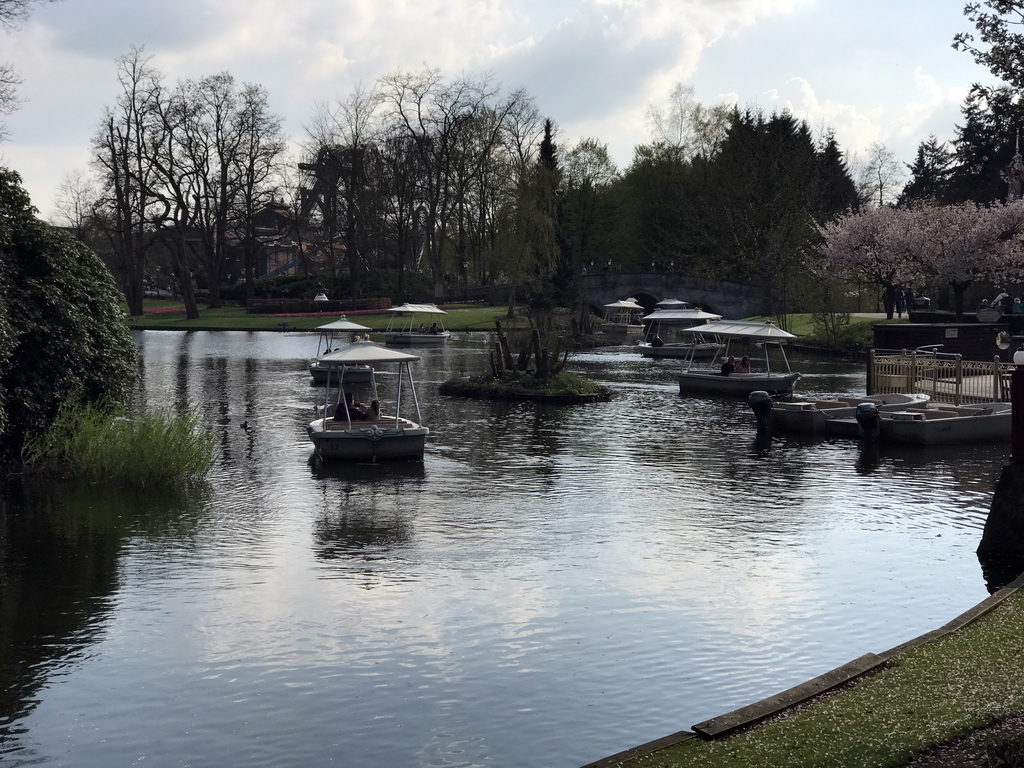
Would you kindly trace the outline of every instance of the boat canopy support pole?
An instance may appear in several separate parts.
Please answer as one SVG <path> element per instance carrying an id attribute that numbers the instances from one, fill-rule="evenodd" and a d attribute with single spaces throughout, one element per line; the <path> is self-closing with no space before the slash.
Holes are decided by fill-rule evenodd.
<path id="1" fill-rule="evenodd" d="M 412 377 L 411 368 L 407 362 L 405 366 L 408 374 L 409 381 L 415 408 L 417 423 L 422 423 L 422 418 L 420 412 L 420 408 L 414 382 Z"/>

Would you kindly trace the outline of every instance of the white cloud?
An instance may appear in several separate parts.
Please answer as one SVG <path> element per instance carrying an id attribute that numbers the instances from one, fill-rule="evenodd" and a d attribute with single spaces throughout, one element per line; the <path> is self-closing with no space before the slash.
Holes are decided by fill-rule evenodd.
<path id="1" fill-rule="evenodd" d="M 0 37 L 7 56 L 23 70 L 27 105 L 9 120 L 13 140 L 0 150 L 24 175 L 28 189 L 45 213 L 54 188 L 88 153 L 88 143 L 104 105 L 112 103 L 117 91 L 115 58 L 140 44 L 170 81 L 229 70 L 239 81 L 262 83 L 291 134 L 299 139 L 316 103 L 327 103 L 392 71 L 437 67 L 448 76 L 491 74 L 509 90 L 522 87 L 536 98 L 540 110 L 561 125 L 563 147 L 590 136 L 606 144 L 620 166 L 629 162 L 634 145 L 648 141 L 643 118 L 649 104 L 663 100 L 676 82 L 693 83 L 701 100 L 788 106 L 816 129 L 823 123 L 835 128 L 841 143 L 855 149 L 876 140 L 912 146 L 932 132 L 949 139 L 961 97 L 977 69 L 947 46 L 951 25 L 961 24 L 957 9 L 938 8 L 926 0 L 844 2 L 837 0 L 301 0 L 285 4 L 275 0 L 149 0 L 94 0 L 39 5 L 24 30 Z M 904 14 L 913 14 L 920 34 L 906 36 Z"/>

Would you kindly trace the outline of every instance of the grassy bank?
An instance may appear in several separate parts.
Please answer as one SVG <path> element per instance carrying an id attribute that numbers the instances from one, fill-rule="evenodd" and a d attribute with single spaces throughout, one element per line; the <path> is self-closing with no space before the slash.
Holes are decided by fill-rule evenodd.
<path id="1" fill-rule="evenodd" d="M 234 306 L 213 309 L 201 308 L 199 319 L 186 320 L 182 303 L 163 300 L 146 300 L 145 313 L 139 317 L 129 317 L 128 321 L 131 328 L 144 329 L 193 330 L 199 329 L 259 331 L 309 331 L 338 318 L 339 313 L 284 316 L 248 313 L 244 307 Z M 485 306 L 475 305 L 446 305 L 448 314 L 443 317 L 445 327 L 454 331 L 493 331 L 496 318 L 507 328 L 523 327 L 527 325 L 522 312 L 518 312 L 516 320 L 506 320 L 507 306 Z M 354 322 L 367 326 L 373 331 L 384 331 L 393 315 L 387 312 L 368 312 L 364 313 L 347 313 L 346 317 Z"/>
<path id="2" fill-rule="evenodd" d="M 896 655 L 886 667 L 838 694 L 824 697 L 784 718 L 762 724 L 745 733 L 714 741 L 692 739 L 643 758 L 622 763 L 629 768 L 736 768 L 782 766 L 814 768 L 862 768 L 899 767 L 930 746 L 955 739 L 1000 720 L 1024 712 L 1024 665 L 1020 652 L 1024 613 L 1024 595 L 1017 591 L 986 614 L 962 628 Z M 992 758 L 991 765 L 1012 765 Z M 986 765 L 984 761 L 952 764 Z"/>
<path id="3" fill-rule="evenodd" d="M 126 416 L 117 411 L 97 406 L 70 407 L 66 405 L 48 430 L 27 444 L 26 464 L 30 472 L 38 472 L 95 482 L 110 482 L 129 486 L 150 487 L 202 480 L 213 462 L 214 436 L 200 426 L 198 414 L 193 412 L 174 413 L 164 410 Z"/>

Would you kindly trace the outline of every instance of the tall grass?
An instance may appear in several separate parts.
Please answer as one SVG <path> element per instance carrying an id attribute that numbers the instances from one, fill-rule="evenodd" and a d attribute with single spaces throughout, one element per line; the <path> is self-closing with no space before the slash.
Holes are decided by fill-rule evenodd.
<path id="1" fill-rule="evenodd" d="M 100 480 L 138 486 L 151 486 L 202 480 L 213 462 L 214 435 L 198 427 L 198 414 L 191 411 L 176 413 L 160 410 L 129 417 L 103 406 L 85 405 L 63 407 L 56 420 L 46 432 L 28 443 L 25 456 L 26 464 L 32 467 L 89 480 Z"/>

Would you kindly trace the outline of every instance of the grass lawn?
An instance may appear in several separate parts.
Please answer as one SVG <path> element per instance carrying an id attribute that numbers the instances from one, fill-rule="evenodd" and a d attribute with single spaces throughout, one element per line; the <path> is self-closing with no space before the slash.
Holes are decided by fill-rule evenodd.
<path id="1" fill-rule="evenodd" d="M 250 314 L 242 307 L 233 306 L 214 309 L 200 307 L 200 318 L 186 321 L 183 306 L 180 302 L 146 299 L 145 312 L 141 317 L 129 317 L 128 322 L 131 328 L 146 329 L 173 329 L 177 330 L 200 329 L 289 331 L 314 329 L 338 318 L 340 313 L 296 316 L 281 316 L 266 314 Z M 506 319 L 507 306 L 483 306 L 475 304 L 466 306 L 450 305 L 443 319 L 446 329 L 457 331 L 487 331 L 495 329 L 495 320 L 501 320 L 505 328 L 525 327 L 527 323 L 522 312 L 517 312 L 517 318 L 511 321 Z M 347 313 L 346 317 L 375 331 L 383 331 L 392 317 L 390 312 Z"/>
<path id="2" fill-rule="evenodd" d="M 1021 638 L 1024 627 L 1024 595 L 1019 590 L 972 623 L 895 656 L 889 666 L 836 695 L 823 697 L 788 717 L 765 723 L 741 734 L 714 741 L 692 739 L 649 756 L 623 763 L 629 768 L 735 768 L 782 766 L 825 768 L 875 768 L 903 766 L 910 757 L 929 746 L 945 742 L 1024 711 L 1024 660 L 1021 656 Z"/>

